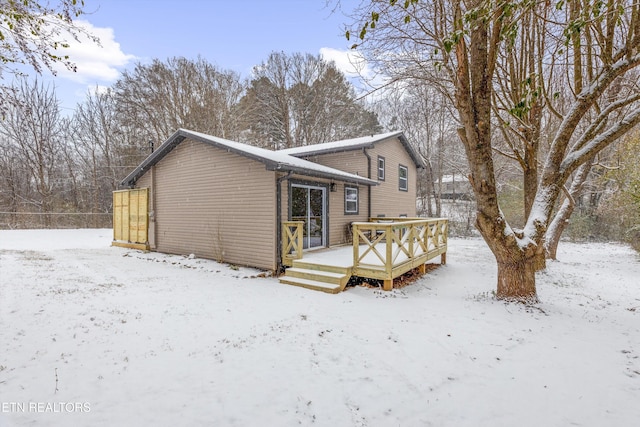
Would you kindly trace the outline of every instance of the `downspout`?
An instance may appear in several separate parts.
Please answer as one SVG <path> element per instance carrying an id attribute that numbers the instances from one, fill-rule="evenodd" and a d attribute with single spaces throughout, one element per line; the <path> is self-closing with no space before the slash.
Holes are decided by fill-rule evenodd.
<path id="1" fill-rule="evenodd" d="M 157 248 L 157 239 L 158 235 L 157 231 L 156 210 L 156 193 L 157 189 L 156 182 L 156 176 L 155 165 L 151 167 L 150 171 L 151 175 L 151 214 L 149 219 L 153 224 L 153 242 L 149 241 L 149 246 L 152 250 Z"/>
<path id="2" fill-rule="evenodd" d="M 277 208 L 276 217 L 276 222 L 277 220 L 276 229 L 277 235 L 276 239 L 277 243 L 276 248 L 277 264 L 277 268 L 276 273 L 278 274 L 284 270 L 284 267 L 282 263 L 282 213 L 281 209 L 282 201 L 282 195 L 281 184 L 284 180 L 288 180 L 292 173 L 290 170 L 287 174 L 277 178 L 276 185 L 276 210 Z"/>
<path id="3" fill-rule="evenodd" d="M 151 244 L 149 233 L 147 234 L 149 248 L 153 249 L 157 248 L 157 232 L 156 209 L 156 180 L 155 165 L 152 165 L 150 169 L 151 177 L 151 214 L 148 220 L 153 222 L 153 247 Z M 153 154 L 155 147 L 154 142 L 151 138 L 149 141 L 150 154 Z"/>
<path id="4" fill-rule="evenodd" d="M 366 148 L 363 147 L 362 150 L 363 154 L 366 156 L 367 160 L 367 178 L 371 180 L 371 156 L 367 153 Z M 371 196 L 372 192 L 371 187 L 371 185 L 368 185 L 368 201 L 367 222 L 371 217 L 372 205 Z"/>

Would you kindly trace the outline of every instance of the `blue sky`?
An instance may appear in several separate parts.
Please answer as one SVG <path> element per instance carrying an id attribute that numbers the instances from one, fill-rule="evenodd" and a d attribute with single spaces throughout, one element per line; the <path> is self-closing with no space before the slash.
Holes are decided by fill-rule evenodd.
<path id="1" fill-rule="evenodd" d="M 344 25 L 350 21 L 347 16 L 359 2 L 358 0 L 340 0 L 338 10 L 334 10 L 338 0 L 332 0 L 328 6 L 325 0 L 85 0 L 85 14 L 81 19 L 90 31 L 101 39 L 102 48 L 86 42 L 80 44 L 74 43 L 68 52 L 79 68 L 77 74 L 60 70 L 55 80 L 44 75 L 45 80 L 54 82 L 63 108 L 68 111 L 84 98 L 90 88 L 109 86 L 115 82 L 122 71 L 132 67 L 135 62 L 147 63 L 153 58 L 166 59 L 175 55 L 195 59 L 198 55 L 222 68 L 237 71 L 244 77 L 249 77 L 252 67 L 265 60 L 271 51 L 297 52 L 321 54 L 326 58 L 334 61 L 345 71 L 349 68 L 348 43 L 344 37 Z"/>

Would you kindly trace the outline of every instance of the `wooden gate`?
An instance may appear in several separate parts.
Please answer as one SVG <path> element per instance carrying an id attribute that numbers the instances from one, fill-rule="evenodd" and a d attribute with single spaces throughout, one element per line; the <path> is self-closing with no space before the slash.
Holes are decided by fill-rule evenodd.
<path id="1" fill-rule="evenodd" d="M 148 233 L 148 188 L 139 189 L 121 190 L 113 192 L 113 227 L 114 235 L 112 245 L 145 250 L 149 250 Z"/>

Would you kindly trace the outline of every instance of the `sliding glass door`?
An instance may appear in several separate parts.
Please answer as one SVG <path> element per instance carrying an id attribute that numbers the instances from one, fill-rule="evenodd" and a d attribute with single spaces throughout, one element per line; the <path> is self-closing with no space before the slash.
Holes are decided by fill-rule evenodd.
<path id="1" fill-rule="evenodd" d="M 303 234 L 303 249 L 326 246 L 326 187 L 297 184 L 292 184 L 291 189 L 291 219 L 294 221 L 304 221 Z"/>

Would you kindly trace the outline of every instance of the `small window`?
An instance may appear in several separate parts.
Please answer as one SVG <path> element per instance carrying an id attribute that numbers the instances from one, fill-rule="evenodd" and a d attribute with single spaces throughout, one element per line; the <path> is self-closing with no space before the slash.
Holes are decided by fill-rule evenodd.
<path id="1" fill-rule="evenodd" d="M 385 180 L 385 158 L 381 156 L 378 156 L 378 180 L 383 181 Z"/>
<path id="2" fill-rule="evenodd" d="M 358 187 L 349 187 L 345 186 L 345 214 L 358 214 Z"/>
<path id="3" fill-rule="evenodd" d="M 408 170 L 407 166 L 399 165 L 399 190 L 402 191 L 408 191 Z"/>

